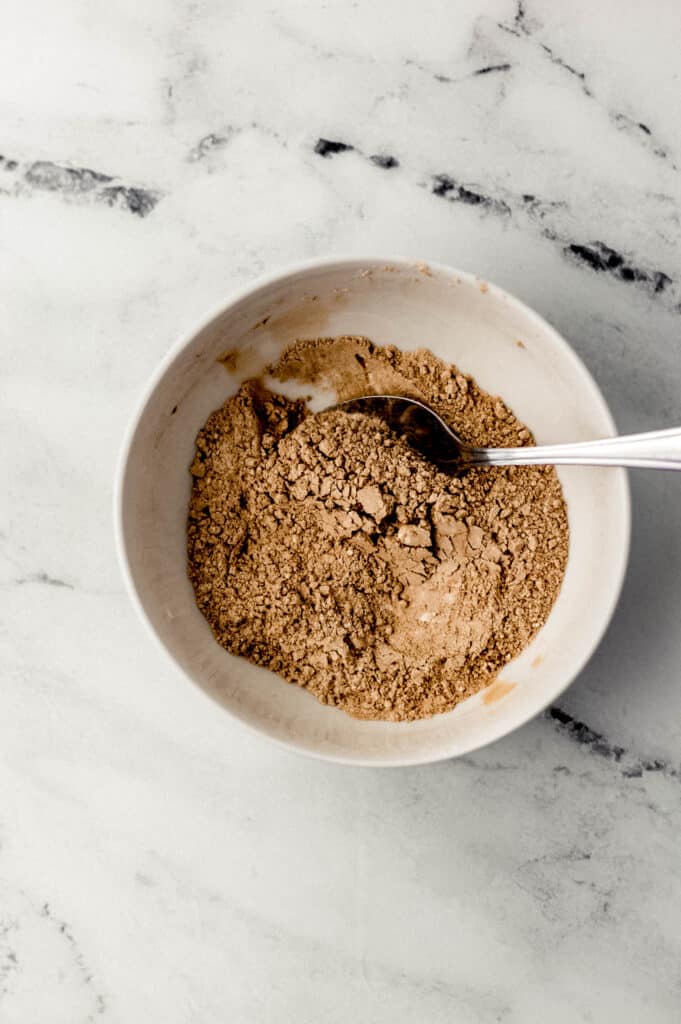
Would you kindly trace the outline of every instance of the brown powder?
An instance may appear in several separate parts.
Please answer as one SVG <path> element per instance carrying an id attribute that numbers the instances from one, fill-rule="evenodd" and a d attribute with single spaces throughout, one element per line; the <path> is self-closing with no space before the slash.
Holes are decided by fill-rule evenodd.
<path id="1" fill-rule="evenodd" d="M 569 523 L 556 471 L 548 467 L 473 469 L 460 478 L 443 474 L 374 417 L 334 410 L 313 416 L 302 401 L 291 401 L 250 380 L 210 418 L 197 437 L 188 528 L 189 573 L 199 606 L 220 645 L 311 691 L 320 701 L 365 719 L 411 720 L 446 711 L 496 678 L 501 669 L 524 648 L 546 620 L 560 588 L 567 559 Z M 274 377 L 335 387 L 341 399 L 381 391 L 420 397 L 434 408 L 470 443 L 506 446 L 531 444 L 531 435 L 500 399 L 484 393 L 473 380 L 424 351 L 411 353 L 375 346 L 363 337 L 304 340 L 291 346 L 270 370 Z"/>

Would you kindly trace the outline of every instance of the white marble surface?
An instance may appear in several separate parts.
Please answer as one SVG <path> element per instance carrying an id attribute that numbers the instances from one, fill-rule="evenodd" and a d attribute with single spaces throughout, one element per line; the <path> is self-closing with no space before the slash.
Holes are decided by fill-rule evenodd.
<path id="1" fill-rule="evenodd" d="M 450 262 L 496 280 L 536 307 L 570 338 L 601 384 L 623 430 L 681 423 L 680 77 L 681 8 L 675 3 L 423 0 L 411 7 L 383 1 L 156 0 L 152 3 L 28 0 L 5 11 L 0 42 L 1 459 L 0 968 L 0 1020 L 5 1024 L 308 1022 L 677 1022 L 681 997 L 681 757 L 679 480 L 662 475 L 633 478 L 634 530 L 630 573 L 616 619 L 598 654 L 553 712 L 492 747 L 461 761 L 401 772 L 354 770 L 303 761 L 246 734 L 172 672 L 144 634 L 123 592 L 110 530 L 112 477 L 122 432 L 146 377 L 177 336 L 230 291 L 261 272 L 310 255 L 377 252 Z M 353 148 L 320 155 L 320 138 Z"/>

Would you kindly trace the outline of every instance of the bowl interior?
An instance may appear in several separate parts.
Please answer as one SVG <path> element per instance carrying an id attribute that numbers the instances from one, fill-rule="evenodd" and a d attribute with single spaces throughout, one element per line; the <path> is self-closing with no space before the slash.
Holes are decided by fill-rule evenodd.
<path id="1" fill-rule="evenodd" d="M 499 289 L 446 268 L 347 260 L 307 267 L 250 289 L 174 350 L 152 381 L 124 452 L 118 491 L 119 541 L 124 568 L 139 608 L 164 647 L 187 675 L 245 724 L 286 745 L 327 758 L 363 764 L 421 763 L 467 752 L 507 733 L 555 699 L 588 659 L 606 627 L 620 591 L 628 551 L 629 509 L 626 476 L 622 470 L 560 469 L 571 529 L 569 561 L 562 590 L 546 625 L 523 653 L 503 670 L 500 683 L 464 702 L 455 711 L 416 723 L 357 722 L 269 672 L 228 654 L 216 644 L 198 609 L 186 573 L 185 532 L 194 439 L 208 415 L 249 376 L 260 373 L 284 346 L 298 338 L 353 333 L 408 350 L 424 347 L 473 375 L 487 391 L 500 394 L 542 443 L 595 438 L 613 434 L 613 424 L 605 402 L 585 368 L 564 341 L 534 313 Z M 238 353 L 235 372 L 228 372 L 218 359 L 227 352 Z"/>

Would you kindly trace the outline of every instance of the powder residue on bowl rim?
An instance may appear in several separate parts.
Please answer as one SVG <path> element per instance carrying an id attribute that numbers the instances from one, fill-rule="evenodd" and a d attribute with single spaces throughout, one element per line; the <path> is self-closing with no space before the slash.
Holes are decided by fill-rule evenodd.
<path id="1" fill-rule="evenodd" d="M 501 700 L 515 689 L 516 684 L 508 681 L 497 679 L 491 685 L 486 688 L 482 699 L 485 705 L 492 705 Z"/>
<path id="2" fill-rule="evenodd" d="M 218 356 L 216 361 L 222 365 L 228 372 L 233 373 L 237 371 L 240 359 L 241 350 L 237 348 L 225 351 Z"/>
<path id="3" fill-rule="evenodd" d="M 199 605 L 220 645 L 311 691 L 321 701 L 363 719 L 412 720 L 448 710 L 495 679 L 503 667 L 525 647 L 546 620 L 562 583 L 568 548 L 567 514 L 558 477 L 551 467 L 519 467 L 470 470 L 464 478 L 442 474 L 378 419 L 334 409 L 313 416 L 301 400 L 292 401 L 250 380 L 209 419 L 197 438 L 188 526 L 189 573 Z M 533 443 L 530 433 L 501 400 L 482 391 L 473 380 L 426 351 L 409 353 L 350 337 L 302 340 L 290 346 L 270 369 L 271 377 L 334 389 L 340 399 L 380 392 L 416 396 L 434 407 L 466 441 L 480 445 L 512 446 Z"/>

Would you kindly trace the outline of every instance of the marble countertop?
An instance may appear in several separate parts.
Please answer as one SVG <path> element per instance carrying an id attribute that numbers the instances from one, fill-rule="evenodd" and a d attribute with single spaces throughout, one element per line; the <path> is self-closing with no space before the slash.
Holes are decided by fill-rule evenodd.
<path id="1" fill-rule="evenodd" d="M 409 770 L 355 770 L 299 759 L 247 734 L 175 674 L 148 639 L 124 593 L 113 546 L 110 492 L 123 431 L 147 377 L 176 337 L 235 288 L 261 273 L 313 255 L 378 253 L 448 262 L 494 280 L 534 306 L 570 339 L 601 385 L 623 431 L 681 424 L 681 119 L 679 115 L 679 5 L 495 0 L 425 0 L 410 7 L 383 0 L 249 0 L 95 4 L 30 0 L 6 13 L 0 38 L 0 280 L 2 287 L 0 566 L 1 575 L 0 852 L 0 1020 L 5 1024 L 343 1022 L 677 1022 L 681 997 L 681 548 L 678 537 L 680 479 L 662 474 L 632 476 L 634 523 L 630 570 L 615 621 L 598 653 L 556 708 L 496 745 L 458 761 Z"/>

